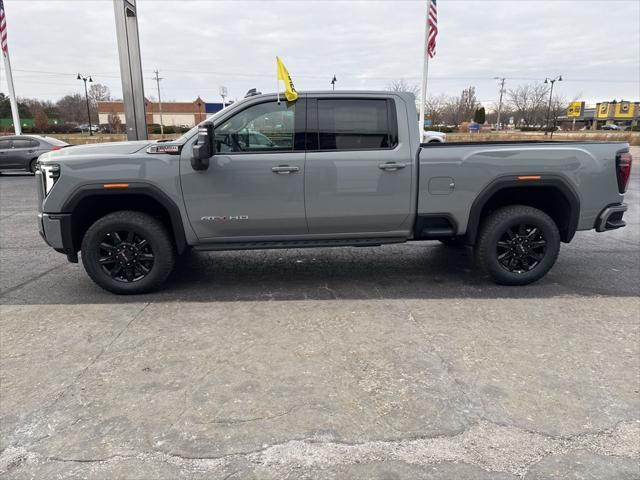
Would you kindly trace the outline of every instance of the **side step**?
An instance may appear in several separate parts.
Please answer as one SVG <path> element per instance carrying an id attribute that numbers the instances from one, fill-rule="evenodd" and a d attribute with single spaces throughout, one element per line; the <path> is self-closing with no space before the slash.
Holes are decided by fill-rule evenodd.
<path id="1" fill-rule="evenodd" d="M 457 235 L 457 228 L 454 221 L 447 215 L 436 214 L 434 215 L 417 216 L 415 231 L 417 240 L 422 239 L 430 239 L 449 238 Z"/>
<path id="2" fill-rule="evenodd" d="M 313 240 L 270 241 L 258 242 L 238 242 L 216 243 L 212 242 L 194 246 L 193 249 L 199 251 L 249 250 L 252 249 L 279 249 L 302 248 L 336 247 L 345 246 L 355 246 L 359 247 L 378 246 L 385 244 L 399 243 L 406 242 L 407 238 L 382 237 L 384 238 L 363 238 L 341 239 Z"/>

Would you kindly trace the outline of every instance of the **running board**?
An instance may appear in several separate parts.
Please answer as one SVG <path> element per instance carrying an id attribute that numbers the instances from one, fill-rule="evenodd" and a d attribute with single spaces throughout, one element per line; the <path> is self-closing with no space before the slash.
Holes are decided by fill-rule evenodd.
<path id="1" fill-rule="evenodd" d="M 307 240 L 273 241 L 239 242 L 215 243 L 207 243 L 194 246 L 193 249 L 199 251 L 247 250 L 252 249 L 278 249 L 301 248 L 338 247 L 351 246 L 362 247 L 379 246 L 383 244 L 402 243 L 408 240 L 405 238 L 382 237 L 384 238 L 360 238 L 344 239 L 322 240 Z"/>

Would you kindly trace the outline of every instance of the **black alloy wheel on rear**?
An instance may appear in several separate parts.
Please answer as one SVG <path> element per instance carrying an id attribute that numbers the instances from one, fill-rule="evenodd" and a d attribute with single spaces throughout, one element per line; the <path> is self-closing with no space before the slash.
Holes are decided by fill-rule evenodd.
<path id="1" fill-rule="evenodd" d="M 475 255 L 478 266 L 498 284 L 507 285 L 526 285 L 543 277 L 555 263 L 560 250 L 561 236 L 555 221 L 546 213 L 536 208 L 524 205 L 510 205 L 498 209 L 490 214 L 483 220 L 475 246 Z"/>
<path id="2" fill-rule="evenodd" d="M 498 241 L 496 247 L 497 249 L 498 261 L 503 268 L 510 272 L 519 274 L 531 271 L 544 259 L 547 249 L 547 241 L 542 230 L 538 227 L 532 224 L 525 222 L 521 222 L 516 225 L 508 227 L 504 232 Z"/>
<path id="3" fill-rule="evenodd" d="M 117 281 L 127 283 L 139 281 L 146 277 L 153 267 L 155 257 L 150 243 L 139 233 L 132 230 L 115 230 L 106 234 L 99 246 L 99 264 L 104 272 Z"/>

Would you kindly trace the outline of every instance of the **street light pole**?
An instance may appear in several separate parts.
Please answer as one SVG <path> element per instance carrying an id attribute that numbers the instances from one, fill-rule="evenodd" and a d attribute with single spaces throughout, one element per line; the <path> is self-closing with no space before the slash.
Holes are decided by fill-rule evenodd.
<path id="1" fill-rule="evenodd" d="M 332 79 L 330 83 L 332 84 L 332 90 L 335 91 L 335 85 L 337 81 L 337 79 L 335 75 L 336 74 L 334 74 Z"/>
<path id="2" fill-rule="evenodd" d="M 85 94 L 87 110 L 89 127 L 89 133 L 91 137 L 93 135 L 92 131 L 92 127 L 90 115 L 90 109 L 88 96 L 87 83 L 88 80 L 91 84 L 93 82 L 91 76 L 86 77 L 78 73 L 77 78 L 77 80 L 83 80 L 84 82 Z"/>
<path id="3" fill-rule="evenodd" d="M 162 106 L 160 88 L 160 80 L 162 80 L 157 69 L 153 72 L 155 73 L 155 77 L 154 78 L 157 84 L 157 89 L 158 97 L 160 128 L 161 132 L 161 137 L 163 140 L 164 136 L 163 121 L 162 110 Z"/>
<path id="4" fill-rule="evenodd" d="M 499 103 L 498 108 L 496 127 L 496 130 L 500 130 L 501 112 L 504 89 L 504 86 L 506 79 L 505 77 L 494 77 L 494 79 L 499 80 L 501 80 L 500 91 Z"/>
<path id="5" fill-rule="evenodd" d="M 551 83 L 550 93 L 548 106 L 547 113 L 547 119 L 546 123 L 547 123 L 545 130 L 545 136 L 547 135 L 550 121 L 550 116 L 553 92 L 554 85 L 556 81 L 562 81 L 562 76 L 560 75 L 554 78 L 545 78 L 544 84 Z M 553 129 L 550 134 L 550 140 L 553 136 Z"/>

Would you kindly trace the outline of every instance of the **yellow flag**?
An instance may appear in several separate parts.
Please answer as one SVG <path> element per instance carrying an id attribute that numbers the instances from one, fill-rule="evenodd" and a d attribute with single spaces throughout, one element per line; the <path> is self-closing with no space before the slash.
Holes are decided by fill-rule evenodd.
<path id="1" fill-rule="evenodd" d="M 288 101 L 294 101 L 298 98 L 298 94 L 295 88 L 292 80 L 290 75 L 288 71 L 278 56 L 276 56 L 277 68 L 277 76 L 278 80 L 283 80 L 285 87 L 285 96 Z"/>

